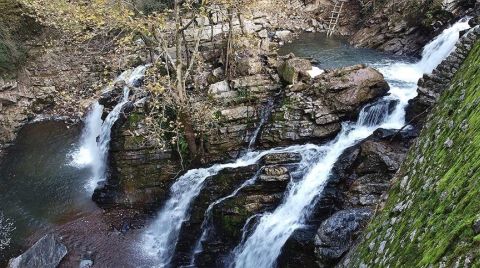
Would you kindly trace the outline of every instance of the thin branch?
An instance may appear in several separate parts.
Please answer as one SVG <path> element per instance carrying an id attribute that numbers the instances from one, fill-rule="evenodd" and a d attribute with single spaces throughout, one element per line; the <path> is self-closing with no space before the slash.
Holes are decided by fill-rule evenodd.
<path id="1" fill-rule="evenodd" d="M 194 64 L 196 59 L 198 55 L 201 36 L 203 33 L 203 27 L 199 27 L 198 31 L 197 31 L 195 48 L 188 67 L 185 73 L 184 79 L 186 80 L 188 76 L 189 76 Z"/>

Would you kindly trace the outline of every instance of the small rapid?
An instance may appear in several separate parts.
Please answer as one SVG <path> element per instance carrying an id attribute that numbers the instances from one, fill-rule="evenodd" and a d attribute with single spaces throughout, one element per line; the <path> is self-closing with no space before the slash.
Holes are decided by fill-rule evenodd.
<path id="1" fill-rule="evenodd" d="M 288 192 L 283 202 L 276 210 L 261 217 L 260 221 L 251 235 L 234 250 L 235 256 L 232 266 L 244 268 L 255 267 L 270 267 L 274 266 L 284 244 L 294 231 L 303 227 L 312 212 L 314 202 L 319 195 L 321 195 L 335 163 L 342 153 L 348 148 L 371 135 L 377 128 L 401 128 L 405 123 L 405 108 L 411 98 L 416 96 L 416 83 L 423 73 L 430 73 L 445 58 L 453 51 L 459 38 L 459 32 L 469 28 L 468 21 L 462 20 L 443 32 L 424 48 L 422 60 L 414 64 L 399 63 L 385 66 L 379 66 L 380 71 L 384 74 L 386 80 L 392 85 L 389 96 L 372 105 L 365 106 L 361 113 L 357 122 L 344 124 L 341 132 L 336 139 L 326 145 L 327 150 L 324 156 L 316 162 L 300 181 L 292 182 Z M 394 101 L 398 102 L 392 112 L 387 106 L 389 101 Z"/>

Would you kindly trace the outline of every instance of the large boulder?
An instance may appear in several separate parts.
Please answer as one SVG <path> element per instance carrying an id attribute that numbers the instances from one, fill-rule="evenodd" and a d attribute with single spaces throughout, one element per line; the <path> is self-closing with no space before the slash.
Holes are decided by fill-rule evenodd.
<path id="1" fill-rule="evenodd" d="M 373 212 L 369 209 L 350 209 L 339 211 L 323 222 L 319 228 L 315 237 L 315 253 L 317 257 L 319 266 L 324 267 L 331 265 L 340 259 L 351 247 L 355 239 L 371 217 Z"/>
<path id="2" fill-rule="evenodd" d="M 8 266 L 10 268 L 29 268 L 33 267 L 52 268 L 56 268 L 67 253 L 67 249 L 66 246 L 59 242 L 57 240 L 53 234 L 47 234 L 42 238 L 38 241 L 29 249 L 26 252 L 19 256 L 10 260 Z"/>
<path id="3" fill-rule="evenodd" d="M 312 65 L 309 60 L 298 58 L 291 58 L 286 60 L 278 67 L 278 72 L 280 76 L 286 83 L 290 84 L 294 84 L 299 81 L 303 77 L 309 77 L 308 71 L 312 70 Z"/>
<path id="4" fill-rule="evenodd" d="M 341 122 L 345 120 L 355 120 L 363 106 L 387 94 L 389 87 L 382 74 L 374 69 L 363 65 L 357 65 L 332 71 L 328 71 L 307 82 L 300 82 L 287 89 L 286 94 L 278 107 L 273 110 L 270 122 L 264 127 L 260 139 L 261 144 L 266 147 L 316 141 L 320 142 L 335 136 L 341 129 Z"/>

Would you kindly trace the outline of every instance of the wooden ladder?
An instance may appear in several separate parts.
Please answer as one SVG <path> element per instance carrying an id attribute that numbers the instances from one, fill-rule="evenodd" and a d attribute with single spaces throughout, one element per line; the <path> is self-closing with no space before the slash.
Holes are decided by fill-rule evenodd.
<path id="1" fill-rule="evenodd" d="M 344 3 L 348 0 L 335 0 L 335 4 L 332 11 L 327 31 L 327 36 L 332 36 L 338 23 L 339 18 L 341 14 L 343 7 Z"/>

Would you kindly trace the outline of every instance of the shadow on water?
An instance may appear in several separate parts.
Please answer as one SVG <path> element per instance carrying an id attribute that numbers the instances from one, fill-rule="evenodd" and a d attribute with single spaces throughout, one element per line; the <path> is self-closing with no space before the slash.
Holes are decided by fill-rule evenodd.
<path id="1" fill-rule="evenodd" d="M 324 69 L 330 69 L 348 66 L 358 64 L 377 65 L 381 62 L 387 64 L 393 62 L 414 62 L 415 59 L 402 56 L 397 56 L 390 54 L 380 52 L 376 50 L 364 48 L 356 48 L 351 46 L 348 42 L 347 38 L 339 36 L 327 37 L 325 33 L 305 33 L 298 36 L 298 38 L 292 42 L 286 44 L 279 49 L 279 55 L 286 55 L 293 52 L 298 57 L 303 57 L 312 58 L 318 61 L 317 67 Z"/>
<path id="2" fill-rule="evenodd" d="M 15 229 L 11 234 L 11 245 L 0 254 L 0 267 L 11 257 L 17 254 L 25 245 L 26 239 L 33 234 L 39 232 L 43 233 L 58 225 L 79 217 L 96 208 L 89 195 L 84 189 L 85 182 L 89 175 L 88 170 L 81 170 L 70 165 L 72 151 L 76 149 L 81 133 L 81 125 L 70 126 L 63 122 L 55 121 L 48 121 L 31 124 L 24 127 L 19 133 L 14 145 L 8 149 L 0 165 L 0 211 L 13 222 Z"/>

